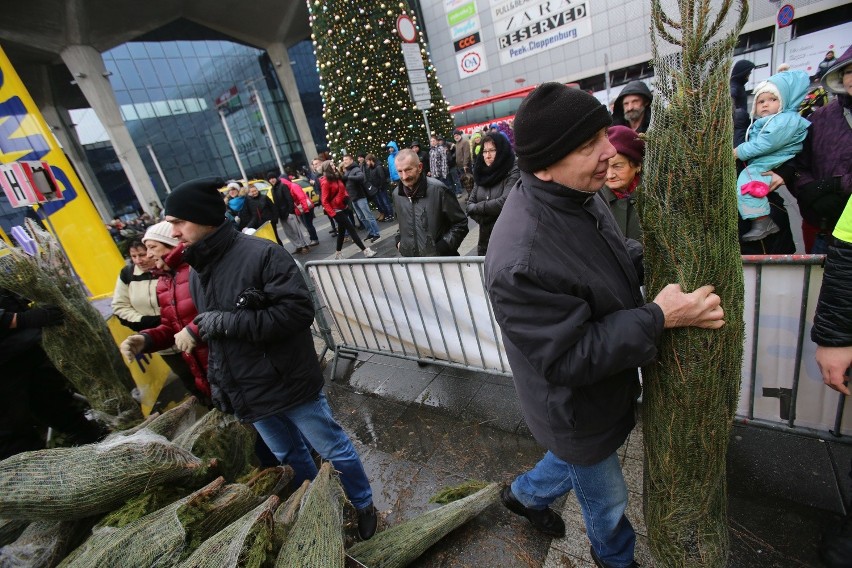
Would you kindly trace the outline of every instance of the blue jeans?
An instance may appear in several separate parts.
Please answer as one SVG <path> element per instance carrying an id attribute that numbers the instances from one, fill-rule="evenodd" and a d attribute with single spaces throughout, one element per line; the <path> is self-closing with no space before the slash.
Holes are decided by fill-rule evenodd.
<path id="1" fill-rule="evenodd" d="M 318 241 L 318 237 L 313 223 L 315 216 L 313 209 L 308 210 L 310 211 L 303 212 L 300 218 L 303 224 L 306 228 L 312 241 Z"/>
<path id="2" fill-rule="evenodd" d="M 829 245 L 829 241 L 830 237 L 822 233 L 818 233 L 815 237 L 813 247 L 809 254 L 828 254 Z"/>
<path id="3" fill-rule="evenodd" d="M 355 211 L 361 222 L 368 231 L 368 236 L 372 237 L 381 234 L 377 223 L 369 208 L 368 202 L 366 198 L 361 198 L 352 202 Z"/>
<path id="4" fill-rule="evenodd" d="M 593 466 L 580 466 L 567 463 L 548 451 L 533 469 L 521 475 L 512 482 L 511 489 L 516 498 L 526 507 L 540 509 L 547 507 L 557 498 L 573 489 L 580 505 L 589 539 L 599 557 L 611 567 L 620 568 L 629 567 L 634 560 L 635 532 L 624 514 L 628 501 L 627 489 L 616 453 Z"/>
<path id="5" fill-rule="evenodd" d="M 391 201 L 386 190 L 382 188 L 378 190 L 375 197 L 376 203 L 381 213 L 383 213 L 387 217 L 392 217 L 394 213 Z"/>
<path id="6" fill-rule="evenodd" d="M 324 460 L 330 461 L 335 469 L 340 472 L 340 479 L 346 495 L 356 509 L 362 509 L 372 504 L 372 491 L 361 461 L 348 436 L 333 418 L 325 394 L 320 392 L 316 399 L 280 412 L 273 416 L 256 421 L 253 425 L 277 459 L 282 463 L 289 464 L 295 470 L 294 486 L 299 487 L 305 479 L 312 480 L 318 472 L 304 439 L 317 451 Z"/>
<path id="7" fill-rule="evenodd" d="M 462 188 L 460 180 L 460 169 L 455 167 L 450 169 L 449 175 L 450 187 L 455 193 L 458 196 L 462 194 Z"/>

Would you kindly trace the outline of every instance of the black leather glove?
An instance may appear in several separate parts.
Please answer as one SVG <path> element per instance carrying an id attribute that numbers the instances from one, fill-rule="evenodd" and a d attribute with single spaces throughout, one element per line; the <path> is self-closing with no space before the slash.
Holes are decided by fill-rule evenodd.
<path id="1" fill-rule="evenodd" d="M 214 310 L 201 313 L 196 316 L 193 321 L 198 327 L 199 334 L 202 341 L 207 342 L 212 339 L 218 339 L 226 336 L 226 332 L 224 318 L 224 312 Z"/>
<path id="2" fill-rule="evenodd" d="M 39 328 L 60 325 L 64 320 L 64 315 L 59 307 L 51 305 L 32 309 L 22 312 L 17 313 L 16 324 L 17 327 L 23 329 Z"/>

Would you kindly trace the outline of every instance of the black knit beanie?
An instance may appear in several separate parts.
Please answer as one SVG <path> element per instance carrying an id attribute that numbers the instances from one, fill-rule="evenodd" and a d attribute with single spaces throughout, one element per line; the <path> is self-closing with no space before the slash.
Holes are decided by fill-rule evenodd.
<path id="1" fill-rule="evenodd" d="M 225 180 L 217 177 L 192 180 L 181 184 L 170 193 L 165 202 L 165 215 L 207 226 L 218 226 L 225 220 L 225 204 L 223 198 L 218 189 L 225 186 Z"/>
<path id="2" fill-rule="evenodd" d="M 591 138 L 601 129 L 611 125 L 611 118 L 605 106 L 591 95 L 581 90 L 568 87 L 558 82 L 548 82 L 539 86 L 522 101 L 514 120 L 515 151 L 518 158 L 518 167 L 523 171 L 530 173 L 544 169 L 558 161 Z"/>

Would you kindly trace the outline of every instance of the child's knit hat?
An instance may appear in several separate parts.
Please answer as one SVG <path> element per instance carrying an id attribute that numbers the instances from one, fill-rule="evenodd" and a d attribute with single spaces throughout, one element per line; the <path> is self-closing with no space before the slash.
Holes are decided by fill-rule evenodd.
<path id="1" fill-rule="evenodd" d="M 759 95 L 765 93 L 769 93 L 774 95 L 778 98 L 780 105 L 780 109 L 784 109 L 784 102 L 778 87 L 770 81 L 764 81 L 757 85 L 753 93 L 752 116 L 756 115 L 756 108 Z"/>

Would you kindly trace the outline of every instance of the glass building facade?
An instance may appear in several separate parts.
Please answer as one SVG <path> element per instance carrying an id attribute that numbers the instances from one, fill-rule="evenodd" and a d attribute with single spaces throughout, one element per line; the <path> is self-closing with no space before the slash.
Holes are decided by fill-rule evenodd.
<path id="1" fill-rule="evenodd" d="M 169 186 L 173 188 L 185 181 L 199 177 L 221 176 L 227 179 L 242 177 L 228 138 L 223 120 L 227 123 L 237 153 L 248 178 L 264 178 L 266 171 L 278 168 L 258 102 L 263 105 L 283 166 L 297 168 L 306 164 L 306 156 L 290 109 L 267 52 L 241 44 L 222 40 L 198 41 L 143 41 L 126 43 L 102 54 L 122 116 L 159 196 L 164 199 L 168 192 L 155 163 L 155 158 Z M 78 125 L 78 132 L 89 162 L 116 214 L 132 213 L 139 206 L 110 142 L 96 139 L 99 125 Z M 303 41 L 290 49 L 291 63 L 318 151 L 325 148 L 325 133 L 315 56 L 310 41 Z M 83 129 L 94 127 L 95 138 Z"/>

